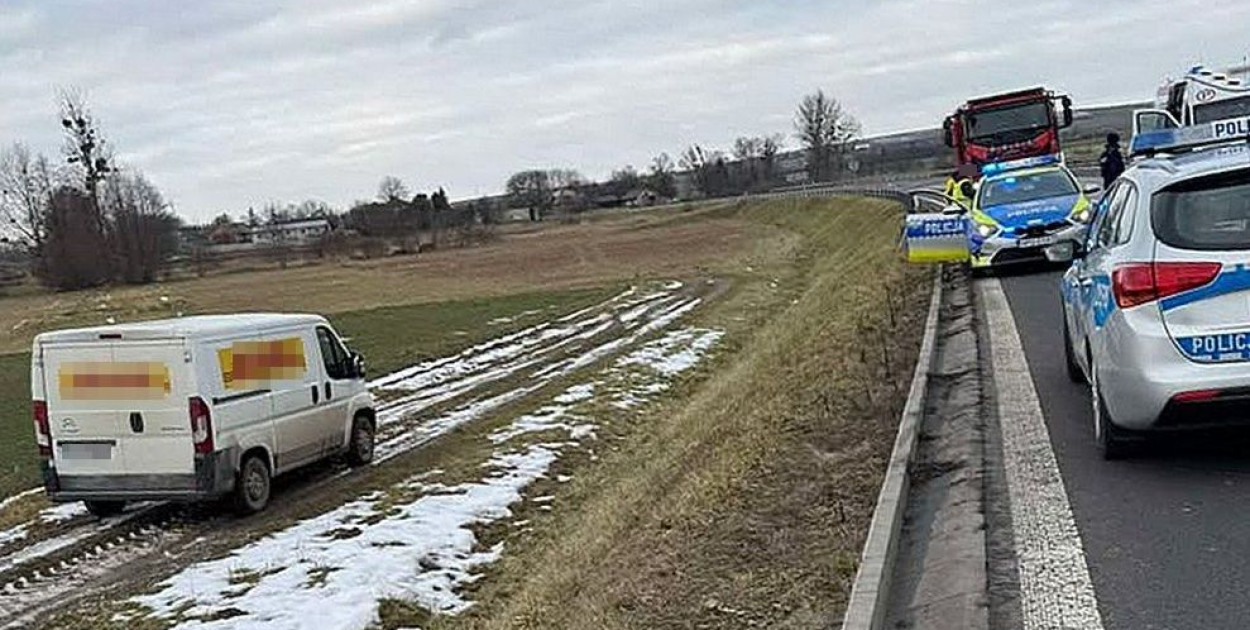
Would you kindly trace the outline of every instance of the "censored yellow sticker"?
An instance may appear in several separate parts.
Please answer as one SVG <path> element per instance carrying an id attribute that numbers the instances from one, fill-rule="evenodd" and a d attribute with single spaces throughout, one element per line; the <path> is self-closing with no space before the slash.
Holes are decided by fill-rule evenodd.
<path id="1" fill-rule="evenodd" d="M 171 391 L 170 371 L 166 364 L 158 362 L 71 362 L 62 364 L 58 370 L 58 384 L 60 397 L 64 400 L 157 400 L 168 396 Z"/>
<path id="2" fill-rule="evenodd" d="M 240 341 L 217 351 L 225 389 L 245 391 L 265 388 L 275 381 L 303 380 L 307 370 L 303 341 L 297 337 L 268 341 Z"/>

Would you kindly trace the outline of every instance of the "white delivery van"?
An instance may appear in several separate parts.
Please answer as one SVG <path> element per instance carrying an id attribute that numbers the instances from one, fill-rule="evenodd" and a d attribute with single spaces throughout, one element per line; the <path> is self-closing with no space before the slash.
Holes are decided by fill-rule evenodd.
<path id="1" fill-rule="evenodd" d="M 365 384 L 363 359 L 346 348 L 324 317 L 300 314 L 239 314 L 191 317 L 52 332 L 37 335 L 32 352 L 33 414 L 47 492 L 53 501 L 84 501 L 92 514 L 117 514 L 131 500 L 203 500 L 232 495 L 237 509 L 246 513 L 263 509 L 269 500 L 271 477 L 328 457 L 344 453 L 355 466 L 373 459 L 375 417 L 372 398 Z"/>

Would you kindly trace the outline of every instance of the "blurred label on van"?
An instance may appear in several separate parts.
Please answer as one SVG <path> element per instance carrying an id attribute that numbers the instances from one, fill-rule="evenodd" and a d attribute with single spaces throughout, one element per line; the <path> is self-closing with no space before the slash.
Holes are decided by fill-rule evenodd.
<path id="1" fill-rule="evenodd" d="M 237 341 L 229 347 L 218 350 L 218 359 L 221 369 L 225 389 L 242 391 L 266 388 L 275 381 L 302 381 L 307 371 L 303 340 L 297 337 L 266 341 Z"/>
<path id="2" fill-rule="evenodd" d="M 171 391 L 170 370 L 166 364 L 157 362 L 72 362 L 62 364 L 58 371 L 59 396 L 63 400 L 154 400 L 166 397 Z"/>

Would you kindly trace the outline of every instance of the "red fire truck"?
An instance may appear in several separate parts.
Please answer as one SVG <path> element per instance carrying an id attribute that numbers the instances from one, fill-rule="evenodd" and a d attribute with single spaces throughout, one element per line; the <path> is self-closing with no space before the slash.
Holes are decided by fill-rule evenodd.
<path id="1" fill-rule="evenodd" d="M 1061 153 L 1059 130 L 1071 125 L 1073 116 L 1070 98 L 1039 87 L 1030 89 L 968 100 L 944 121 L 944 136 L 946 145 L 955 149 L 959 165 L 972 165 L 978 167 L 988 163 Z"/>

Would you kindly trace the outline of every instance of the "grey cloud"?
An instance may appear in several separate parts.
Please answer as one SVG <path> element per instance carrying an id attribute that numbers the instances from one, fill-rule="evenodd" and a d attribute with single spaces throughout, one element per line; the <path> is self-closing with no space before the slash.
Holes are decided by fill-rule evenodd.
<path id="1" fill-rule="evenodd" d="M 594 177 L 627 163 L 643 167 L 660 150 L 674 154 L 689 142 L 726 147 L 740 133 L 790 132 L 790 115 L 799 96 L 820 86 L 842 98 L 871 134 L 932 125 L 968 95 L 1036 84 L 1070 91 L 1079 103 L 1149 99 L 1159 79 L 1202 56 L 1213 62 L 1239 60 L 1248 50 L 1241 27 L 1250 22 L 1246 3 L 1213 4 L 1195 0 L 1086 3 L 1070 0 L 1018 3 L 975 0 L 803 1 L 693 0 L 679 2 L 424 0 L 159 2 L 155 0 L 18 0 L 0 9 L 0 141 L 25 140 L 52 154 L 58 145 L 53 98 L 56 85 L 85 87 L 120 156 L 161 185 L 184 213 L 199 219 L 269 201 L 319 197 L 338 204 L 370 195 L 382 174 L 397 174 L 419 189 L 445 184 L 454 197 L 497 192 L 510 172 L 532 166 L 575 167 Z"/>

